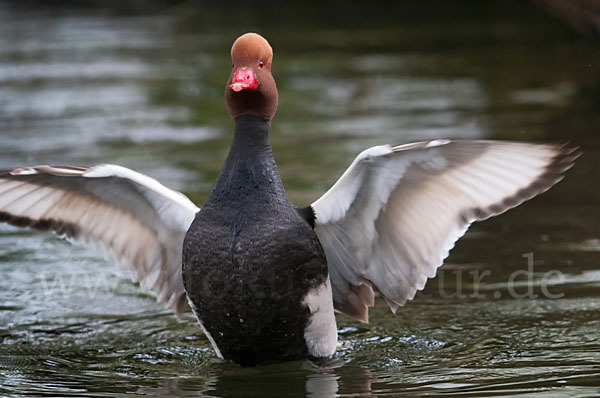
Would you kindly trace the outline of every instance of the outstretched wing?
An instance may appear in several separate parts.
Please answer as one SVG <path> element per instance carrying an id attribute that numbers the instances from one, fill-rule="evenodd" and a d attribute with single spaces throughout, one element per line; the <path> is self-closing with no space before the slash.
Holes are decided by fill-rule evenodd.
<path id="1" fill-rule="evenodd" d="M 377 146 L 366 150 L 359 155 L 332 188 L 312 204 L 316 217 L 315 230 L 326 253 L 336 309 L 364 322 L 368 321 L 368 307 L 373 305 L 372 283 L 378 288 L 393 311 L 414 297 L 415 293 L 423 288 L 427 279 L 434 276 L 455 243 L 466 231 L 471 223 L 499 214 L 547 190 L 562 179 L 564 172 L 570 168 L 579 154 L 576 149 L 558 145 L 545 145 L 509 142 L 437 140 L 396 146 Z"/>
<path id="2" fill-rule="evenodd" d="M 118 262 L 130 272 L 134 281 L 139 281 L 143 289 L 155 291 L 158 300 L 180 314 L 183 310 L 185 295 L 181 273 L 182 249 L 185 234 L 199 209 L 183 194 L 169 189 L 152 178 L 123 167 L 112 165 L 98 165 L 88 168 L 61 166 L 39 166 L 0 170 L 0 220 L 16 226 L 52 231 L 73 241 L 97 247 L 116 258 Z"/>

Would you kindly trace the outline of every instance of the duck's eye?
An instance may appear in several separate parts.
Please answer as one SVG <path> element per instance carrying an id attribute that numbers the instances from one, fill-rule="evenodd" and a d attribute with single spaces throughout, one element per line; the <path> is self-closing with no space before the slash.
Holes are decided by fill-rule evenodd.
<path id="1" fill-rule="evenodd" d="M 258 69 L 262 69 L 264 67 L 264 63 L 261 61 L 260 60 L 258 67 L 260 68 Z"/>

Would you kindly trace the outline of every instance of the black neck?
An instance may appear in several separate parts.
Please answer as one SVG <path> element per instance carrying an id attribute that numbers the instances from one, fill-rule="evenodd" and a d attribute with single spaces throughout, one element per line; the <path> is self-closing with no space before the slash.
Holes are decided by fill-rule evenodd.
<path id="1" fill-rule="evenodd" d="M 209 197 L 209 201 L 214 200 L 221 202 L 267 203 L 277 200 L 285 199 L 285 192 L 276 165 L 268 137 L 270 121 L 254 115 L 242 115 L 235 118 L 235 125 L 233 142 L 224 166 Z"/>
<path id="2" fill-rule="evenodd" d="M 240 115 L 234 119 L 235 124 L 234 133 L 234 137 L 232 145 L 232 149 L 239 147 L 244 148 L 245 151 L 254 151 L 263 149 L 270 146 L 268 135 L 270 127 L 270 121 L 266 120 L 254 115 L 247 114 L 245 115 Z"/>

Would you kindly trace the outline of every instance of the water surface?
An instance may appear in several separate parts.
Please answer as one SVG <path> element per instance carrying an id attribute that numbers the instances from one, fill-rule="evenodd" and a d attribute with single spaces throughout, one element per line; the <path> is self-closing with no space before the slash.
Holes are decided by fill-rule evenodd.
<path id="1" fill-rule="evenodd" d="M 275 48 L 274 71 L 280 94 L 280 106 L 272 128 L 271 141 L 289 197 L 297 204 L 307 204 L 325 192 L 360 150 L 373 145 L 436 138 L 491 139 L 567 142 L 580 146 L 585 154 L 563 182 L 549 192 L 504 215 L 473 226 L 423 292 L 393 315 L 381 299 L 371 311 L 369 326 L 337 316 L 341 347 L 332 359 L 319 362 L 303 361 L 244 369 L 218 359 L 189 311 L 178 320 L 97 254 L 42 233 L 0 225 L 0 396 L 125 396 L 129 395 L 249 397 L 418 396 L 600 396 L 600 137 L 600 53 L 597 40 L 580 36 L 534 7 L 522 2 L 385 2 L 376 6 L 333 2 L 329 6 L 233 4 L 220 8 L 188 2 L 177 5 L 157 2 L 142 9 L 137 2 L 82 6 L 78 3 L 49 7 L 37 2 L 0 3 L 0 168 L 34 164 L 120 164 L 150 175 L 190 196 L 199 206 L 205 200 L 228 152 L 232 126 L 224 105 L 223 88 L 230 69 L 229 48 L 236 36 L 251 29 L 263 33 Z"/>

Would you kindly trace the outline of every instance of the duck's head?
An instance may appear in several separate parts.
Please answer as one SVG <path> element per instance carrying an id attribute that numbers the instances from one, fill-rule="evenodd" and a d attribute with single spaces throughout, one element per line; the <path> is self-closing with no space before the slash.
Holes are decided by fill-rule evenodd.
<path id="1" fill-rule="evenodd" d="M 271 46 L 262 36 L 254 33 L 248 33 L 239 37 L 234 43 L 231 49 L 232 71 L 226 87 L 226 100 L 229 111 L 233 118 L 246 114 L 252 114 L 271 121 L 276 111 L 278 102 L 278 95 L 276 85 L 271 72 L 271 66 L 273 54 Z"/>

